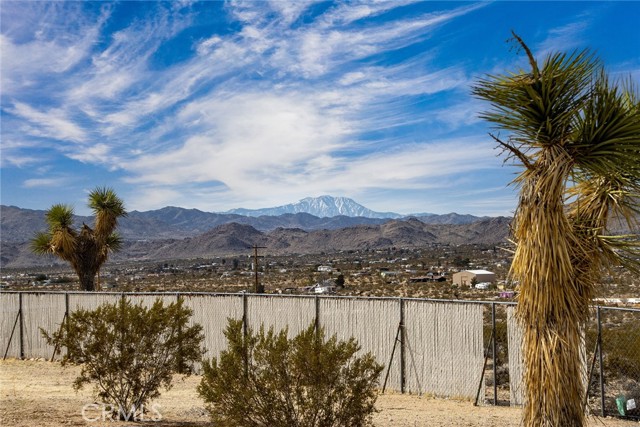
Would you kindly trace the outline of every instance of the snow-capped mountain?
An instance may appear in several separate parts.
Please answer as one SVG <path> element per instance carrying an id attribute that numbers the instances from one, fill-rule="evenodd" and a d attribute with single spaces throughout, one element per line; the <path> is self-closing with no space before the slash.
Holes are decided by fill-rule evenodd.
<path id="1" fill-rule="evenodd" d="M 334 197 L 327 195 L 317 197 L 308 197 L 301 200 L 299 202 L 276 207 L 259 209 L 245 209 L 241 208 L 228 211 L 227 213 L 235 214 L 254 217 L 263 216 L 276 216 L 285 214 L 306 213 L 322 218 L 325 217 L 333 217 L 341 215 L 352 217 L 383 218 L 400 218 L 402 215 L 390 212 L 375 212 L 359 204 L 350 198 L 342 197 Z"/>

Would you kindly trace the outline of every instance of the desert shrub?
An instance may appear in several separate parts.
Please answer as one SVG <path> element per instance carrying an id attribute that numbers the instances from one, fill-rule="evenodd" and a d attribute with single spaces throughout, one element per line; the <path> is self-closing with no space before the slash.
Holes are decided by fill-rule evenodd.
<path id="1" fill-rule="evenodd" d="M 62 359 L 62 364 L 78 364 L 82 366 L 80 374 L 73 383 L 74 390 L 81 389 L 85 384 L 94 383 L 96 396 L 109 406 L 113 416 L 122 419 L 138 419 L 145 411 L 145 404 L 159 396 L 161 386 L 168 390 L 171 386 L 173 374 L 178 373 L 187 376 L 192 373 L 193 362 L 200 361 L 204 351 L 200 346 L 203 338 L 201 325 L 187 326 L 192 312 L 179 300 L 166 306 L 158 298 L 149 309 L 141 304 L 135 305 L 125 298 L 116 303 L 103 305 L 92 311 L 81 309 L 70 314 L 65 325 L 52 335 L 42 331 L 49 344 L 55 346 L 59 351 L 64 348 L 66 352 Z"/>
<path id="2" fill-rule="evenodd" d="M 623 377 L 640 379 L 640 326 L 636 324 L 628 324 L 623 328 L 619 328 L 603 329 L 602 334 L 603 350 L 605 357 L 605 368 L 609 372 L 617 374 Z"/>
<path id="3" fill-rule="evenodd" d="M 616 381 L 627 378 L 640 379 L 640 326 L 633 321 L 625 322 L 623 316 L 619 315 L 614 320 L 615 324 L 604 324 L 602 330 L 603 361 L 606 380 Z M 587 330 L 586 335 L 586 344 L 589 354 L 592 355 L 598 337 L 596 327 Z M 609 316 L 608 320 L 612 320 L 613 316 Z"/>
<path id="4" fill-rule="evenodd" d="M 353 338 L 347 341 L 339 341 L 335 335 L 326 340 L 322 329 L 316 331 L 313 325 L 289 340 L 286 329 L 277 333 L 271 328 L 267 333 L 262 326 L 257 334 L 250 330 L 243 334 L 242 321 L 230 320 L 225 332 L 229 347 L 219 357 L 203 362 L 204 374 L 197 391 L 206 403 L 214 425 L 246 427 L 282 427 L 287 426 L 322 427 L 336 426 L 345 427 L 370 426 L 377 394 L 376 388 L 382 368 L 370 353 L 362 356 L 355 356 L 360 347 Z"/>

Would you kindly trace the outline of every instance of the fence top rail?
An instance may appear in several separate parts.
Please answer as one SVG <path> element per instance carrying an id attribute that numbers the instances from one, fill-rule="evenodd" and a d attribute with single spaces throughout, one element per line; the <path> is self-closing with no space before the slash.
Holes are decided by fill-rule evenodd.
<path id="1" fill-rule="evenodd" d="M 625 307 L 604 306 L 599 305 L 597 306 L 592 307 L 596 309 L 607 310 L 611 310 L 636 312 L 640 313 L 640 308 L 626 307 Z"/>
<path id="2" fill-rule="evenodd" d="M 442 303 L 472 304 L 493 305 L 502 305 L 515 306 L 516 302 L 506 301 L 491 301 L 448 299 L 421 298 L 399 297 L 374 297 L 352 296 L 322 295 L 273 294 L 263 294 L 243 292 L 239 293 L 207 292 L 179 292 L 175 291 L 153 292 L 126 292 L 108 291 L 104 292 L 82 291 L 53 291 L 49 290 L 35 291 L 22 291 L 0 290 L 0 294 L 37 294 L 102 295 L 131 296 L 230 296 L 239 297 L 246 296 L 264 298 L 284 298 L 321 299 L 364 300 L 368 301 L 372 300 L 387 301 L 412 301 Z"/>
<path id="3" fill-rule="evenodd" d="M 24 291 L 0 290 L 0 294 L 37 294 L 102 295 L 133 296 L 225 296 L 241 297 L 244 296 L 267 298 L 337 299 L 364 300 L 399 301 L 415 301 L 441 303 L 451 303 L 474 304 L 493 305 L 516 306 L 517 302 L 507 301 L 493 301 L 471 300 L 422 298 L 402 297 L 377 297 L 322 295 L 277 294 L 263 294 L 239 292 L 238 293 L 210 292 L 186 292 L 182 291 L 140 292 L 127 292 L 107 291 L 103 292 L 81 291 L 54 291 L 50 290 L 34 291 Z M 591 309 L 614 310 L 623 311 L 640 312 L 640 308 L 593 305 Z"/>

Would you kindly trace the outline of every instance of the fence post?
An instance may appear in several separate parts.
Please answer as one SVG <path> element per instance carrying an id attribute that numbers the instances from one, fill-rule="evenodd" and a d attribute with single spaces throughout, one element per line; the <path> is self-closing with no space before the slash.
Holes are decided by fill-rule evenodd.
<path id="1" fill-rule="evenodd" d="M 65 305 L 64 326 L 65 328 L 67 335 L 69 330 L 69 325 L 70 305 L 70 299 L 69 292 L 65 290 Z"/>
<path id="2" fill-rule="evenodd" d="M 406 376 L 405 369 L 406 369 L 405 362 L 406 358 L 405 351 L 405 314 L 404 299 L 401 298 L 400 301 L 400 383 L 401 393 L 405 393 Z"/>
<path id="3" fill-rule="evenodd" d="M 492 302 L 491 306 L 492 326 L 493 335 L 492 346 L 493 370 L 493 403 L 495 407 L 497 404 L 497 362 L 496 339 L 497 335 L 496 324 L 496 304 Z"/>
<path id="4" fill-rule="evenodd" d="M 602 341 L 601 332 L 602 334 L 601 325 L 601 309 L 598 305 L 596 310 L 597 316 L 597 328 L 599 356 L 599 364 L 600 372 L 599 376 L 601 399 L 601 413 L 602 417 L 606 417 L 605 402 L 605 396 L 604 375 L 603 362 L 602 345 Z"/>
<path id="5" fill-rule="evenodd" d="M 243 307 L 242 324 L 243 340 L 246 344 L 246 339 L 248 332 L 248 317 L 247 319 L 248 311 L 248 301 L 247 294 L 243 292 L 242 297 Z M 245 375 L 246 377 L 248 374 L 249 358 L 248 349 L 245 349 L 243 356 Z"/>
<path id="6" fill-rule="evenodd" d="M 19 293 L 19 342 L 20 344 L 19 349 L 20 359 L 24 359 L 24 332 L 23 327 L 24 329 L 23 322 L 24 324 L 23 316 L 24 318 L 23 309 L 22 293 L 23 292 Z"/>
<path id="7" fill-rule="evenodd" d="M 316 295 L 314 298 L 315 298 L 315 322 L 314 326 L 317 334 L 318 332 L 319 334 L 321 324 L 320 323 L 320 303 L 319 296 Z"/>
<path id="8" fill-rule="evenodd" d="M 3 360 L 6 360 L 11 343 L 13 339 L 14 333 L 19 320 L 21 319 L 21 310 L 20 297 L 20 293 L 19 296 L 19 308 L 15 318 L 13 326 L 8 341 L 7 346 L 4 353 Z"/>
<path id="9" fill-rule="evenodd" d="M 178 351 L 180 355 L 182 352 L 182 338 L 181 338 L 180 338 L 178 344 Z M 177 292 L 176 295 L 176 304 L 180 304 L 181 300 L 181 297 L 180 292 Z M 182 328 L 179 328 L 178 333 L 180 337 L 183 335 L 182 334 Z M 191 367 L 193 368 L 193 364 Z M 192 314 L 190 315 L 193 315 L 193 311 Z"/>
<path id="10" fill-rule="evenodd" d="M 58 330 L 59 335 L 64 328 L 67 333 L 68 331 L 68 327 L 69 303 L 68 292 L 64 293 L 65 306 L 65 310 L 62 321 Z M 57 353 L 59 348 L 59 344 L 60 343 L 56 342 L 52 355 L 49 361 L 52 362 L 54 361 L 56 353 Z"/>
<path id="11" fill-rule="evenodd" d="M 243 333 L 243 337 L 246 337 L 248 330 L 248 301 L 246 293 L 243 293 L 242 296 L 243 308 L 242 321 Z"/>

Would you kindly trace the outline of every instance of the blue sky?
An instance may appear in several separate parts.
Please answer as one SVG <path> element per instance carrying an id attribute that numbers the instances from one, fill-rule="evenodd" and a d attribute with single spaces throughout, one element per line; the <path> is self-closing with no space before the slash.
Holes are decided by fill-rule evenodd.
<path id="1" fill-rule="evenodd" d="M 170 205 L 209 211 L 276 206 L 323 194 L 350 197 L 374 210 L 399 212 L 468 213 L 479 215 L 511 215 L 516 203 L 516 189 L 508 185 L 517 169 L 503 163 L 477 114 L 486 106 L 471 97 L 469 87 L 479 77 L 524 67 L 527 62 L 507 41 L 513 28 L 539 57 L 556 50 L 594 49 L 612 75 L 640 81 L 640 2 L 394 2 L 305 2 L 301 1 L 207 2 L 0 2 L 1 100 L 1 204 L 41 210 L 61 201 L 75 206 L 78 213 L 87 213 L 86 195 L 93 187 L 106 185 L 115 188 L 130 210 L 150 210 Z"/>

